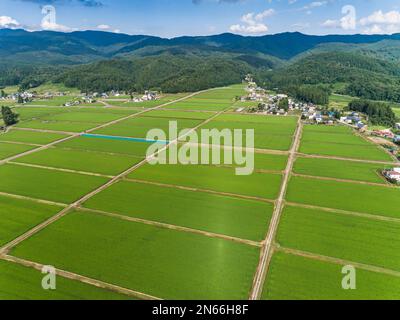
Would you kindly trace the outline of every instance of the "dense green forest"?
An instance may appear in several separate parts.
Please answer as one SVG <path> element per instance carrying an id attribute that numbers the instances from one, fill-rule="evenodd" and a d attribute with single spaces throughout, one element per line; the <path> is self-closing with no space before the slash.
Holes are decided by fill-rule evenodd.
<path id="1" fill-rule="evenodd" d="M 331 92 L 330 89 L 325 86 L 319 85 L 302 85 L 298 86 L 287 87 L 288 92 L 294 97 L 299 100 L 304 102 L 317 104 L 320 105 L 329 105 L 329 96 Z"/>
<path id="2" fill-rule="evenodd" d="M 368 115 L 370 122 L 374 125 L 381 125 L 393 127 L 396 121 L 396 117 L 390 105 L 385 103 L 367 100 L 362 99 L 354 100 L 348 106 L 349 110 L 363 113 Z"/>
<path id="3" fill-rule="evenodd" d="M 245 62 L 219 58 L 210 58 L 192 57 L 168 55 L 161 55 L 154 57 L 149 57 L 138 59 L 115 59 L 77 67 L 70 69 L 55 79 L 55 81 L 64 83 L 65 85 L 78 88 L 83 91 L 108 91 L 112 90 L 141 91 L 147 89 L 160 90 L 164 92 L 183 92 L 196 91 L 212 87 L 222 86 L 241 82 L 246 74 L 254 70 Z"/>
<path id="4" fill-rule="evenodd" d="M 340 52 L 325 52 L 307 56 L 286 67 L 277 69 L 272 71 L 263 71 L 258 77 L 267 87 L 278 88 L 284 91 L 293 91 L 293 87 L 300 87 L 305 84 L 318 86 L 317 85 L 323 84 L 332 86 L 337 83 L 344 84 L 343 88 L 338 93 L 374 100 L 386 100 L 400 102 L 400 66 L 396 64 L 378 59 L 354 53 Z"/>

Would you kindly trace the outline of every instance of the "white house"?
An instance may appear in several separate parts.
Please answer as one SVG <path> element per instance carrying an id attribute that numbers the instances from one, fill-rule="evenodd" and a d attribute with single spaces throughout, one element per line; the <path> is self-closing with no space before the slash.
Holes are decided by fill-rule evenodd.
<path id="1" fill-rule="evenodd" d="M 387 172 L 386 173 L 386 177 L 391 180 L 393 180 L 397 182 L 400 182 L 400 173 L 393 171 L 389 171 Z"/>
<path id="2" fill-rule="evenodd" d="M 400 168 L 398 167 L 396 168 L 392 168 L 394 169 L 384 171 L 383 173 L 386 178 L 391 181 L 396 181 L 394 182 L 400 183 Z"/>

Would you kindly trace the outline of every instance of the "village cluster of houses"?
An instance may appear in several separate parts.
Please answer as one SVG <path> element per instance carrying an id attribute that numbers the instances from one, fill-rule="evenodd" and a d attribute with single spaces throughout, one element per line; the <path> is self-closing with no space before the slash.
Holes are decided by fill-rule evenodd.
<path id="1" fill-rule="evenodd" d="M 367 129 L 367 125 L 363 122 L 360 114 L 356 112 L 352 112 L 347 115 L 340 118 L 340 122 L 347 124 L 353 125 L 358 128 L 357 129 L 361 130 L 365 130 Z"/>
<path id="2" fill-rule="evenodd" d="M 255 82 L 249 81 L 247 89 L 248 95 L 241 97 L 241 102 L 251 101 L 257 103 L 257 107 L 251 108 L 255 112 L 264 114 L 285 115 L 290 110 L 298 110 L 303 111 L 308 113 L 312 108 L 316 107 L 312 104 L 297 102 L 290 98 L 285 94 L 268 94 L 266 90 L 257 86 Z M 288 111 L 284 109 L 280 106 L 280 101 L 287 98 L 288 102 Z M 246 108 L 240 108 L 236 111 L 241 112 Z"/>
<path id="3" fill-rule="evenodd" d="M 34 99 L 51 99 L 55 97 L 65 96 L 66 94 L 63 92 L 53 93 L 49 92 L 39 95 L 33 92 L 24 91 L 26 92 L 20 92 L 14 93 L 1 97 L 0 101 L 19 101 L 28 102 Z M 110 97 L 115 97 L 117 98 L 123 95 L 118 91 L 114 91 L 114 90 L 108 93 L 100 93 L 96 92 L 92 93 L 85 93 L 79 96 L 76 100 L 65 103 L 64 106 L 69 107 L 78 105 L 83 103 L 86 104 L 90 104 L 94 103 L 99 99 L 106 99 Z M 140 97 L 135 97 L 131 100 L 134 102 L 139 102 L 157 100 L 158 98 L 158 93 L 151 91 L 145 91 L 144 95 Z"/>
<path id="4" fill-rule="evenodd" d="M 36 97 L 37 96 L 33 93 L 27 92 L 17 92 L 19 93 L 14 93 L 1 97 L 0 99 L 4 101 L 8 100 L 9 101 L 21 101 L 19 100 L 25 101 L 29 101 Z"/>
<path id="5" fill-rule="evenodd" d="M 295 109 L 299 109 L 302 113 L 302 119 L 306 120 L 313 123 L 320 124 L 325 124 L 332 125 L 336 122 L 335 113 L 330 111 L 326 112 L 322 112 L 316 105 L 312 104 L 300 103 L 298 108 L 296 105 Z"/>
<path id="6" fill-rule="evenodd" d="M 141 97 L 134 97 L 132 101 L 135 102 L 141 102 L 157 100 L 157 93 L 155 92 L 149 91 L 145 91 L 145 94 Z"/>

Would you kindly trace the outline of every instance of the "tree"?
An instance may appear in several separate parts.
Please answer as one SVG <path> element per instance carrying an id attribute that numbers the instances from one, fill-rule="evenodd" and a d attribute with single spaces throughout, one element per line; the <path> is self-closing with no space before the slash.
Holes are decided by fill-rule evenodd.
<path id="1" fill-rule="evenodd" d="M 2 106 L 1 109 L 3 120 L 6 126 L 8 126 L 16 124 L 18 121 L 19 116 L 17 113 L 13 112 L 11 108 L 6 106 Z"/>
<path id="2" fill-rule="evenodd" d="M 288 111 L 289 109 L 289 103 L 288 98 L 286 98 L 279 100 L 279 101 L 278 105 L 279 109 L 284 109 L 282 110 Z"/>
<path id="3" fill-rule="evenodd" d="M 18 104 L 23 104 L 24 102 L 24 100 L 21 95 L 18 95 Z"/>
<path id="4" fill-rule="evenodd" d="M 0 95 L 0 97 L 6 97 L 6 94 L 4 90 L 1 90 Z"/>

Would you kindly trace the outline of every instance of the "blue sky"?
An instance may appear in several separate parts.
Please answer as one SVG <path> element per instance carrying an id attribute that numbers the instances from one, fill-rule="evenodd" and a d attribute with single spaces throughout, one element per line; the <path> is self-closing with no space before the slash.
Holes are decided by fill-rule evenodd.
<path id="1" fill-rule="evenodd" d="M 400 2 L 395 0 L 241 0 L 52 0 L 0 0 L 0 27 L 23 28 L 30 30 L 49 30 L 66 31 L 93 29 L 132 34 L 146 34 L 167 37 L 186 35 L 204 35 L 231 32 L 246 35 L 256 35 L 271 34 L 288 31 L 298 31 L 309 34 L 318 34 L 391 33 L 400 32 Z M 56 20 L 49 17 L 43 21 L 42 6 L 53 5 L 56 9 Z"/>

